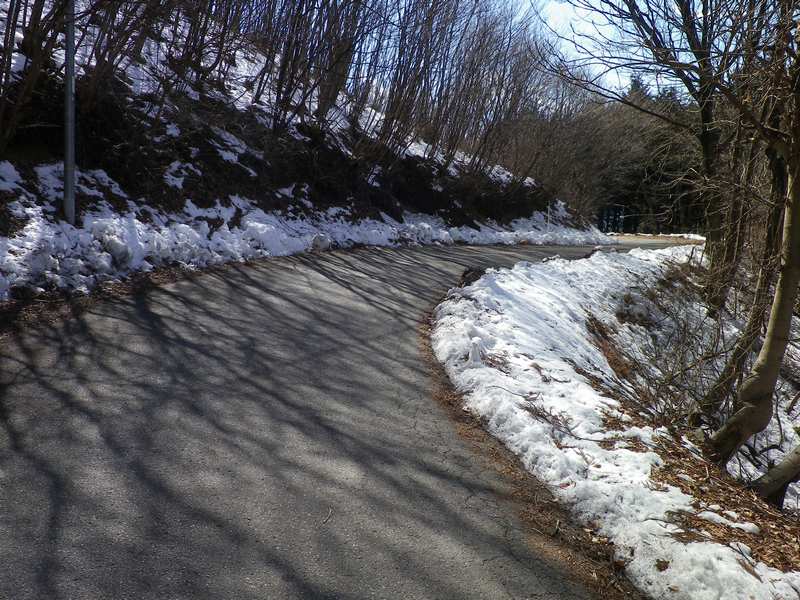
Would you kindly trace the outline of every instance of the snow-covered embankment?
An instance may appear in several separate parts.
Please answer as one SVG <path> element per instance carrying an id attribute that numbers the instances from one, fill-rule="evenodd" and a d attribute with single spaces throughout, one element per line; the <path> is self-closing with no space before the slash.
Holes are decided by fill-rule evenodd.
<path id="1" fill-rule="evenodd" d="M 576 517 L 615 543 L 617 558 L 626 564 L 626 572 L 638 587 L 655 598 L 706 600 L 725 598 L 784 600 L 797 597 L 800 586 L 800 572 L 784 573 L 749 558 L 747 546 L 708 541 L 684 543 L 672 536 L 680 531 L 670 516 L 681 511 L 696 512 L 697 499 L 672 486 L 653 483 L 651 473 L 663 461 L 653 449 L 658 438 L 668 432 L 641 424 L 614 431 L 606 425 L 607 417 L 631 424 L 619 403 L 595 389 L 585 375 L 612 382 L 616 376 L 604 353 L 591 342 L 590 317 L 618 330 L 618 339 L 633 345 L 642 333 L 632 325 L 619 323 L 615 313 L 623 297 L 634 286 L 653 286 L 675 263 L 690 260 L 693 247 L 676 247 L 662 250 L 596 254 L 587 259 L 572 261 L 557 259 L 538 264 L 520 263 L 512 269 L 491 270 L 472 286 L 454 290 L 436 311 L 432 341 L 434 350 L 458 390 L 464 394 L 465 408 L 484 418 L 490 431 L 517 454 L 527 469 L 550 486 L 557 497 L 572 508 Z M 708 517 L 754 531 L 756 526 L 718 513 L 719 507 L 708 506 Z M 682 443 L 696 452 L 687 440 Z"/>
<path id="2" fill-rule="evenodd" d="M 448 226 L 440 217 L 407 213 L 401 222 L 383 214 L 383 219 L 359 218 L 346 206 L 319 211 L 308 210 L 312 205 L 302 198 L 303 190 L 288 189 L 300 198 L 298 205 L 287 212 L 266 212 L 250 199 L 234 195 L 210 208 L 200 208 L 187 198 L 183 212 L 166 214 L 149 206 L 143 199 L 133 200 L 103 170 L 80 171 L 77 190 L 86 197 L 97 198 L 93 207 L 85 212 L 79 226 L 74 227 L 56 218 L 56 208 L 62 193 L 62 164 L 37 166 L 35 181 L 24 181 L 11 162 L 0 161 L 0 191 L 11 197 L 8 210 L 23 225 L 9 237 L 0 236 L 0 301 L 8 300 L 13 287 L 27 287 L 39 292 L 49 289 L 74 290 L 85 293 L 101 281 L 120 279 L 134 272 L 177 264 L 194 269 L 229 262 L 293 254 L 311 249 L 346 248 L 357 245 L 394 246 L 405 244 L 552 244 L 589 245 L 615 242 L 595 229 L 572 228 L 564 204 L 557 204 L 549 222 L 544 214 L 536 213 L 527 219 L 519 219 L 504 227 L 489 221 L 478 228 Z M 103 198 L 113 194 L 116 204 L 127 204 L 127 211 L 116 210 Z"/>

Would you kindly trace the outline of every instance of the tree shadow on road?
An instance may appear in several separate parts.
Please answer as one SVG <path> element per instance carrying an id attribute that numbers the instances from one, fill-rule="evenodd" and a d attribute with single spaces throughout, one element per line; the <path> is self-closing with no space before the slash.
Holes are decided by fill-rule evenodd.
<path id="1" fill-rule="evenodd" d="M 441 410 L 429 402 L 429 378 L 418 351 L 416 327 L 421 316 L 458 278 L 463 268 L 540 257 L 533 248 L 516 252 L 441 248 L 393 251 L 376 249 L 287 258 L 254 265 L 239 265 L 149 292 L 98 304 L 71 319 L 13 334 L 0 351 L 0 504 L 0 596 L 18 598 L 336 598 L 364 596 L 446 598 L 483 597 L 503 589 L 513 595 L 535 584 L 542 590 L 571 588 L 557 579 L 569 576 L 536 566 L 495 498 L 492 479 L 474 464 Z"/>

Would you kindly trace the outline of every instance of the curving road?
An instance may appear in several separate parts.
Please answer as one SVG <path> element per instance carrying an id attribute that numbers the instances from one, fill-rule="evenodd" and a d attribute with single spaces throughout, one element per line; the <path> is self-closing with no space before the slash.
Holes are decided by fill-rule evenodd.
<path id="1" fill-rule="evenodd" d="M 417 327 L 422 316 L 458 279 L 465 267 L 509 265 L 558 253 L 566 258 L 586 255 L 587 248 L 439 248 L 369 249 L 276 259 L 207 274 L 113 302 L 100 302 L 78 318 L 3 339 L 0 359 L 0 598 L 12 600 L 375 598 L 512 598 L 575 599 L 591 597 L 564 573 L 536 558 L 525 544 L 513 511 L 496 496 L 499 475 L 480 466 L 441 408 L 430 399 L 431 382 L 419 349 Z"/>

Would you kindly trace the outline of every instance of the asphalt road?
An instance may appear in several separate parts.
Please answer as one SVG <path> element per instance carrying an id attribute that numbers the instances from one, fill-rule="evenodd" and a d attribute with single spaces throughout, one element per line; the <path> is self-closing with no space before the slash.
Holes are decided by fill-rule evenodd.
<path id="1" fill-rule="evenodd" d="M 421 356 L 417 330 L 420 319 L 469 266 L 501 266 L 552 255 L 582 257 L 588 248 L 511 248 L 439 247 L 396 250 L 370 249 L 283 258 L 206 274 L 143 294 L 97 304 L 72 321 L 32 328 L 2 341 L 0 363 L 0 598 L 12 600 L 375 598 L 509 598 L 574 599 L 591 597 L 570 576 L 536 557 L 525 544 L 513 511 L 497 498 L 498 474 L 481 467 L 442 409 L 430 397 L 431 382 Z"/>

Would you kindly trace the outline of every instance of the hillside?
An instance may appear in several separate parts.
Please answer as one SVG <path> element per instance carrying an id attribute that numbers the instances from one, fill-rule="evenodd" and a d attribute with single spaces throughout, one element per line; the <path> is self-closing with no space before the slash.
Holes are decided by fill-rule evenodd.
<path id="1" fill-rule="evenodd" d="M 344 89 L 324 114 L 320 114 L 320 87 L 301 88 L 284 103 L 279 102 L 281 58 L 273 56 L 276 72 L 264 77 L 270 59 L 244 36 L 225 50 L 223 66 L 209 71 L 176 66 L 177 57 L 185 53 L 191 23 L 181 14 L 158 17 L 148 35 L 137 39 L 140 52 L 119 53 L 117 68 L 98 83 L 97 47 L 111 35 L 89 17 L 81 22 L 82 42 L 78 48 L 77 229 L 60 222 L 60 202 L 63 186 L 62 51 L 52 50 L 33 79 L 38 54 L 29 49 L 22 26 L 17 30 L 8 90 L 21 95 L 27 82 L 34 85 L 14 130 L 0 154 L 0 301 L 15 297 L 14 288 L 88 290 L 98 281 L 172 264 L 194 267 L 302 251 L 364 244 L 437 243 L 595 243 L 605 240 L 532 179 L 456 149 L 424 142 L 417 131 L 384 137 L 387 119 L 378 101 L 366 103 L 354 120 L 353 97 Z M 209 47 L 223 24 L 210 21 L 207 33 Z M 199 64 L 220 65 L 219 57 L 205 51 Z M 8 23 L 8 4 L 0 9 L 0 23 Z M 62 45 L 62 36 L 55 34 L 55 47 Z"/>

